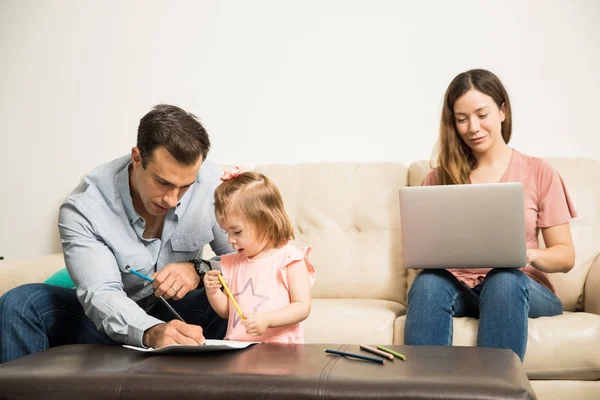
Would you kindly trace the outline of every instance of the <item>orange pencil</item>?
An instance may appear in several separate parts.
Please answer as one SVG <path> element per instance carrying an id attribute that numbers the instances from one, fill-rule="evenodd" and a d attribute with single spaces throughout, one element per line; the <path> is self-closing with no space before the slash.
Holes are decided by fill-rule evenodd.
<path id="1" fill-rule="evenodd" d="M 246 320 L 240 308 L 230 290 L 221 275 L 219 273 L 218 278 L 225 291 L 225 292 L 233 304 L 236 309 L 242 320 Z"/>
<path id="2" fill-rule="evenodd" d="M 367 351 L 385 358 L 389 359 L 393 361 L 394 357 L 393 355 L 385 352 L 366 345 L 360 344 L 360 348 L 363 350 Z"/>

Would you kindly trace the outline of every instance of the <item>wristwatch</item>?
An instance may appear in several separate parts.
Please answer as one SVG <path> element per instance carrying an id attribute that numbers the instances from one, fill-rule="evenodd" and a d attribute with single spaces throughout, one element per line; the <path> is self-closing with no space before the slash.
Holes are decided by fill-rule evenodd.
<path id="1" fill-rule="evenodd" d="M 194 265 L 194 268 L 200 279 L 200 281 L 197 287 L 198 288 L 203 288 L 204 284 L 203 280 L 206 273 L 212 269 L 211 266 L 210 262 L 208 260 L 200 259 L 193 259 L 188 261 Z"/>

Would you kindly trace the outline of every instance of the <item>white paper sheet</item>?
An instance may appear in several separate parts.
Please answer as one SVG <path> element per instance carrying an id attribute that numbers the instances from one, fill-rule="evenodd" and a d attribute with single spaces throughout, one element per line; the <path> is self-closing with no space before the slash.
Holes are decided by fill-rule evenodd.
<path id="1" fill-rule="evenodd" d="M 181 345 L 175 344 L 156 349 L 152 348 L 144 348 L 127 345 L 123 345 L 123 347 L 141 352 L 154 353 L 195 353 L 216 351 L 229 350 L 235 350 L 247 348 L 249 346 L 260 342 L 233 341 L 229 340 L 213 340 L 207 339 L 204 345 Z"/>

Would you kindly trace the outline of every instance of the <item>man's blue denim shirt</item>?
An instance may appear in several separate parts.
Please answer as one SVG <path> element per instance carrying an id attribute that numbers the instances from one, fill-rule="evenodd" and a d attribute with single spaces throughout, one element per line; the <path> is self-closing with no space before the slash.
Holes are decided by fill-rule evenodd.
<path id="1" fill-rule="evenodd" d="M 77 296 L 87 315 L 99 329 L 105 332 L 113 339 L 121 343 L 142 346 L 143 333 L 151 327 L 163 322 L 145 313 L 156 301 L 153 288 L 149 283 L 125 271 L 126 266 L 150 276 L 170 263 L 184 262 L 200 256 L 205 244 L 209 243 L 217 255 L 233 252 L 226 235 L 217 224 L 214 212 L 214 190 L 220 182 L 221 170 L 214 164 L 208 161 L 203 163 L 195 182 L 183 196 L 177 206 L 167 212 L 161 239 L 143 239 L 145 222 L 135 210 L 130 192 L 129 177 L 130 156 L 125 156 L 95 168 L 89 173 L 61 205 L 58 224 L 67 270 L 77 286 Z"/>

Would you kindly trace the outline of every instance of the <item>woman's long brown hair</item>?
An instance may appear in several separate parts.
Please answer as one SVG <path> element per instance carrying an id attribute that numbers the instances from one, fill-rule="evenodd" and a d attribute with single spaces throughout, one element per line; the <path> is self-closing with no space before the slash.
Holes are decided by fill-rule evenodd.
<path id="1" fill-rule="evenodd" d="M 454 112 L 454 105 L 457 99 L 472 89 L 476 90 L 491 97 L 499 108 L 504 104 L 505 119 L 502 123 L 501 132 L 505 143 L 509 143 L 512 131 L 512 116 L 509 98 L 505 89 L 498 77 L 489 71 L 481 69 L 474 69 L 463 73 L 455 77 L 448 87 L 444 97 L 444 101 L 441 118 L 439 139 L 436 148 L 437 157 L 434 155 L 438 169 L 438 176 L 440 184 L 444 185 L 451 184 L 465 184 L 470 182 L 470 174 L 477 166 L 477 161 L 471 150 L 463 141 L 457 131 Z"/>

